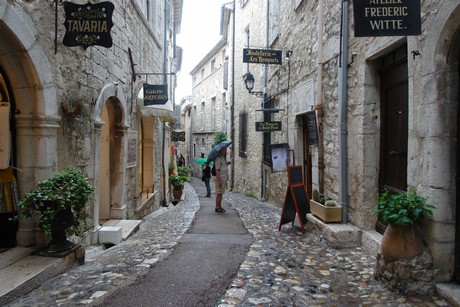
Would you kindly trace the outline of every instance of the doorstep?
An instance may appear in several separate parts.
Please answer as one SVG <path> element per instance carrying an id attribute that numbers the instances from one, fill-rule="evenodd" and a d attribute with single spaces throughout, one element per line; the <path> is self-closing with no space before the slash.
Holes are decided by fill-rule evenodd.
<path id="1" fill-rule="evenodd" d="M 121 227 L 122 229 L 122 239 L 125 240 L 132 234 L 139 229 L 139 225 L 141 224 L 141 220 L 118 220 L 112 219 L 107 221 L 101 226 L 103 227 L 107 226 L 108 227 Z"/>
<path id="2" fill-rule="evenodd" d="M 8 250 L 0 254 L 0 306 L 4 305 L 31 291 L 55 276 L 64 272 L 75 264 L 84 253 L 84 247 L 80 246 L 76 251 L 62 258 L 49 257 L 45 257 L 34 255 L 35 249 L 31 248 L 17 247 Z"/>

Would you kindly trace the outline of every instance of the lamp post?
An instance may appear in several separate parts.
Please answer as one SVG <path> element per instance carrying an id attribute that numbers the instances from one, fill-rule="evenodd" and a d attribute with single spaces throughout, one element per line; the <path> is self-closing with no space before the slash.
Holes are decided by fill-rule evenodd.
<path id="1" fill-rule="evenodd" d="M 264 98 L 265 94 L 264 92 L 253 91 L 255 82 L 254 76 L 249 72 L 244 75 L 244 80 L 246 88 L 250 94 L 254 95 L 261 98 Z"/>

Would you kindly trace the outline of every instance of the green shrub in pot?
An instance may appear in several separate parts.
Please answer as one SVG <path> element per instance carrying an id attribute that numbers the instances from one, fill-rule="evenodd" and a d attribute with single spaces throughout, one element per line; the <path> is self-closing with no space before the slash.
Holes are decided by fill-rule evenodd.
<path id="1" fill-rule="evenodd" d="M 52 231 L 52 222 L 57 213 L 63 210 L 70 208 L 74 219 L 73 225 L 66 231 L 67 235 L 82 235 L 89 227 L 89 220 L 86 208 L 86 203 L 93 197 L 94 188 L 88 179 L 82 171 L 72 165 L 61 172 L 56 173 L 53 177 L 39 182 L 36 188 L 26 194 L 18 203 L 19 211 L 18 217 L 23 218 L 38 215 L 40 228 L 49 236 Z"/>

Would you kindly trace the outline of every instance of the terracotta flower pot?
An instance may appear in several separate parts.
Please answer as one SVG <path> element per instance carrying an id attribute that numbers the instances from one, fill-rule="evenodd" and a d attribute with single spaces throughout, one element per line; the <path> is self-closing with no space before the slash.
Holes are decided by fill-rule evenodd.
<path id="1" fill-rule="evenodd" d="M 419 255 L 423 252 L 423 241 L 415 225 L 408 224 L 410 225 L 396 225 L 394 226 L 388 225 L 384 233 L 381 244 L 381 248 L 382 254 L 386 260 L 392 261 L 401 258 L 411 258 L 415 257 Z"/>
<path id="2" fill-rule="evenodd" d="M 183 190 L 181 189 L 173 189 L 173 195 L 174 199 L 178 200 L 179 199 L 181 198 Z"/>

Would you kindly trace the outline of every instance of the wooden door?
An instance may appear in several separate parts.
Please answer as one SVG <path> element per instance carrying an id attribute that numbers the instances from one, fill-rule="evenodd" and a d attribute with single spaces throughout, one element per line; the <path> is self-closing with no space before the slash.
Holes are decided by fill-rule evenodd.
<path id="1" fill-rule="evenodd" d="M 379 182 L 380 190 L 387 189 L 398 194 L 407 190 L 407 159 L 408 137 L 408 79 L 407 56 L 407 48 L 403 47 L 386 56 L 381 59 L 380 81 L 381 117 L 381 137 L 380 160 Z M 376 230 L 382 234 L 386 227 L 379 218 L 376 225 Z"/>
<path id="2" fill-rule="evenodd" d="M 307 198 L 310 198 L 312 194 L 312 162 L 310 150 L 310 132 L 306 116 L 302 117 L 303 133 L 303 163 L 304 183 L 306 190 Z"/>
<path id="3" fill-rule="evenodd" d="M 403 63 L 381 74 L 382 88 L 381 96 L 382 100 L 381 152 L 380 165 L 380 186 L 386 188 L 396 191 L 407 191 L 407 157 L 408 135 L 408 91 L 407 68 L 407 63 Z"/>
<path id="4" fill-rule="evenodd" d="M 460 92 L 459 94 L 459 98 L 457 110 L 457 162 L 456 185 L 456 217 L 455 248 L 454 274 L 453 279 L 455 282 L 460 283 L 460 139 L 459 141 L 460 135 Z M 458 86 L 460 90 L 460 83 Z M 460 77 L 460 70 L 459 75 Z"/>

